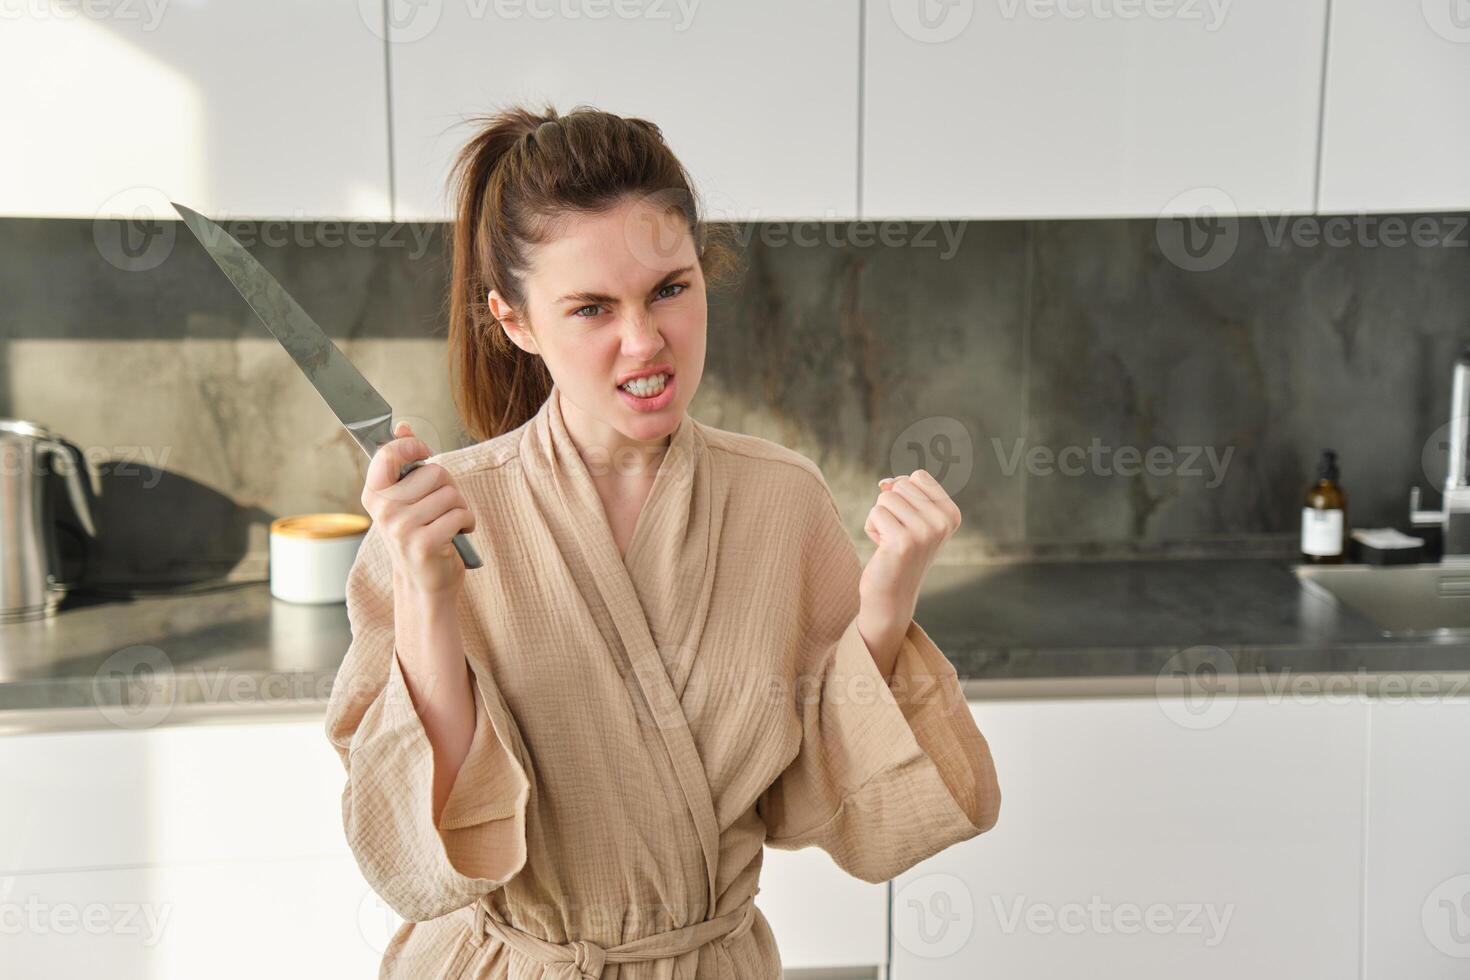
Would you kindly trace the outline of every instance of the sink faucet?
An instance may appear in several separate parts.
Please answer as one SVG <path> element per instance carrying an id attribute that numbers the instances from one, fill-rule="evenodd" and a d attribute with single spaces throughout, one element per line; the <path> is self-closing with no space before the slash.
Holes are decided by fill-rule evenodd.
<path id="1" fill-rule="evenodd" d="M 1410 521 L 1415 528 L 1438 526 L 1442 529 L 1443 563 L 1470 564 L 1470 478 L 1467 468 L 1467 452 L 1470 448 L 1470 380 L 1470 348 L 1465 348 L 1456 361 L 1453 374 L 1447 452 L 1447 469 L 1441 510 L 1424 510 L 1420 508 L 1420 488 L 1416 485 L 1410 489 Z"/>

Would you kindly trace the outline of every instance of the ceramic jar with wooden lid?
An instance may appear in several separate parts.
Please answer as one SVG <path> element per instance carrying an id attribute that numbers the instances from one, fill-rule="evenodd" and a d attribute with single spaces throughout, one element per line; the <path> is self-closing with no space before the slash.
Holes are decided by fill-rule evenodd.
<path id="1" fill-rule="evenodd" d="M 367 516 L 344 513 L 314 513 L 279 518 L 270 523 L 269 577 L 271 594 L 277 598 L 294 603 L 332 603 L 345 601 L 347 576 L 371 521 Z"/>

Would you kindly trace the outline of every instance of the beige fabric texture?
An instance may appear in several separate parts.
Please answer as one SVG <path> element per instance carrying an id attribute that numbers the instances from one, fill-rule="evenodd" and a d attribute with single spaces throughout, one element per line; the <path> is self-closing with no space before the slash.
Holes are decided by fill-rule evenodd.
<path id="1" fill-rule="evenodd" d="M 954 668 L 915 621 L 909 627 L 887 684 L 856 627 L 861 563 L 818 466 L 770 440 L 713 428 L 686 414 L 671 438 L 624 558 L 618 552 L 589 468 L 567 433 L 557 387 L 532 419 L 499 437 L 431 458 L 449 471 L 477 517 L 472 541 L 485 566 L 467 572 L 459 607 L 466 655 L 474 680 L 478 727 L 437 826 L 432 819 L 433 752 L 406 688 L 395 642 L 391 561 L 375 526 L 369 529 L 350 572 L 346 597 L 353 637 L 331 693 L 325 728 L 347 771 L 341 809 L 347 839 L 368 884 L 404 921 L 386 948 L 379 977 L 535 980 L 776 980 L 782 971 L 773 933 L 755 901 L 764 848 L 819 847 L 856 878 L 879 883 L 996 823 L 1000 798 L 992 756 L 963 696 Z"/>

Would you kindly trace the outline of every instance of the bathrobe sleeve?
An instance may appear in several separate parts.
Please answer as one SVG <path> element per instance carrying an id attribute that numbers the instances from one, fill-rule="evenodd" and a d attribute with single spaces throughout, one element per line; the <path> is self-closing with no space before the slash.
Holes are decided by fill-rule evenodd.
<path id="1" fill-rule="evenodd" d="M 953 844 L 990 830 L 998 818 L 1000 795 L 990 750 L 967 705 L 954 667 L 916 622 L 911 621 L 903 638 L 892 676 L 886 683 L 856 626 L 861 564 L 824 479 L 819 478 L 821 489 L 812 505 L 801 547 L 802 589 L 798 669 L 794 700 L 802 737 L 794 759 L 758 800 L 757 808 L 766 825 L 766 844 L 783 850 L 818 845 L 851 875 L 871 883 L 886 881 Z"/>
<path id="2" fill-rule="evenodd" d="M 529 793 L 529 779 L 506 738 L 508 713 L 491 676 L 479 669 L 472 670 L 476 718 L 473 740 L 436 825 L 432 817 L 434 753 L 410 696 L 396 651 L 391 560 L 373 524 L 365 536 L 348 576 L 346 596 L 352 639 L 331 691 L 325 729 L 348 774 L 341 801 L 345 834 L 367 883 L 403 920 L 422 921 L 462 908 L 503 885 L 520 871 L 526 860 L 525 822 Z"/>

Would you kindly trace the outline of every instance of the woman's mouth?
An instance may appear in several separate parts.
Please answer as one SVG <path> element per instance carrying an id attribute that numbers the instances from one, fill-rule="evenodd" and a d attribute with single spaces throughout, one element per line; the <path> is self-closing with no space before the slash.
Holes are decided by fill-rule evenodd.
<path id="1" fill-rule="evenodd" d="M 661 373 L 655 375 L 638 378 L 617 387 L 623 400 L 637 411 L 651 412 L 660 410 L 672 402 L 675 383 L 674 375 Z"/>

